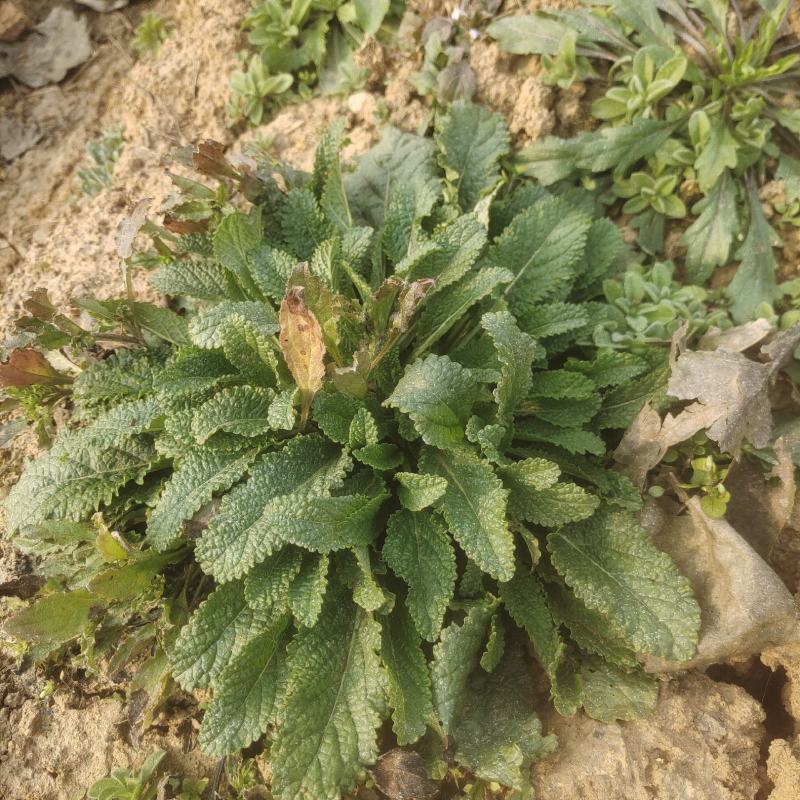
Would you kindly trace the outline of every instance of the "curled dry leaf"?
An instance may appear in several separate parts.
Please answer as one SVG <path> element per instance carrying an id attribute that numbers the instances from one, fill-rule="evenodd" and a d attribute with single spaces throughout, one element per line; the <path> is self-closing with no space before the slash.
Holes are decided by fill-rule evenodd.
<path id="1" fill-rule="evenodd" d="M 394 748 L 381 756 L 372 772 L 372 776 L 378 789 L 390 800 L 426 800 L 433 797 L 437 790 L 436 786 L 428 777 L 423 758 L 416 752 L 399 748 Z"/>
<path id="2" fill-rule="evenodd" d="M 305 425 L 314 396 L 321 389 L 325 371 L 324 359 L 325 351 L 322 329 L 315 315 L 306 305 L 303 287 L 296 286 L 289 289 L 281 304 L 279 317 L 280 327 L 279 342 L 288 368 L 300 392 L 301 406 L 301 429 Z"/>
<path id="3" fill-rule="evenodd" d="M 783 644 L 796 638 L 799 631 L 797 610 L 793 598 L 779 577 L 734 528 L 725 519 L 711 519 L 702 510 L 699 497 L 687 501 L 689 514 L 678 515 L 679 507 L 670 501 L 648 502 L 641 523 L 652 535 L 656 544 L 670 555 L 682 573 L 688 577 L 701 608 L 701 633 L 695 658 L 687 662 L 669 662 L 647 656 L 644 669 L 654 672 L 700 667 L 729 658 L 751 656 L 770 646 Z"/>
<path id="4" fill-rule="evenodd" d="M 124 260 L 130 258 L 133 253 L 133 243 L 137 234 L 145 223 L 150 204 L 152 202 L 150 198 L 144 198 L 136 204 L 131 214 L 120 223 L 117 229 L 115 237 L 116 249 L 119 257 Z"/>
<path id="5" fill-rule="evenodd" d="M 42 354 L 31 348 L 13 350 L 6 364 L 0 364 L 0 387 L 9 388 L 20 388 L 43 384 L 54 385 L 68 383 L 70 378 L 61 374 L 51 366 Z"/>
<path id="6" fill-rule="evenodd" d="M 399 334 L 406 331 L 416 311 L 430 290 L 434 287 L 435 283 L 434 279 L 420 279 L 406 286 L 400 292 L 397 311 L 392 315 L 391 320 L 392 329 Z"/>
<path id="7" fill-rule="evenodd" d="M 679 400 L 694 401 L 677 414 L 669 414 L 661 421 L 651 406 L 645 405 L 624 436 L 614 456 L 632 479 L 641 486 L 648 471 L 658 464 L 670 447 L 687 440 L 701 430 L 705 430 L 709 438 L 717 442 L 721 450 L 737 456 L 745 439 L 756 447 L 764 447 L 769 443 L 772 432 L 772 415 L 769 392 L 777 374 L 789 359 L 800 341 L 800 325 L 781 333 L 760 349 L 761 354 L 769 360 L 765 363 L 755 361 L 738 352 L 728 350 L 722 341 L 716 351 L 683 351 L 675 355 L 667 393 Z M 750 347 L 759 341 L 754 332 L 758 329 L 749 324 L 741 327 L 751 331 L 731 336 L 727 341 Z"/>
<path id="8" fill-rule="evenodd" d="M 214 177 L 227 177 L 234 178 L 238 177 L 238 173 L 224 156 L 225 149 L 224 145 L 214 140 L 207 139 L 201 141 L 192 149 L 191 158 L 193 165 L 200 173 Z"/>
<path id="9" fill-rule="evenodd" d="M 726 350 L 732 352 L 742 352 L 764 340 L 771 332 L 772 328 L 771 323 L 766 319 L 761 318 L 723 331 L 718 328 L 711 328 L 701 339 L 698 345 L 699 350 Z"/>

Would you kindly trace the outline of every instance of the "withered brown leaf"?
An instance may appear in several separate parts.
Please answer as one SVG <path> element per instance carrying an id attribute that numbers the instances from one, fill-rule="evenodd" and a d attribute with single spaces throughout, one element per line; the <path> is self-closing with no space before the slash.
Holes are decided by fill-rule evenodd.
<path id="1" fill-rule="evenodd" d="M 0 364 L 0 386 L 6 388 L 20 388 L 45 384 L 53 385 L 69 383 L 71 379 L 67 376 L 63 375 L 52 367 L 42 354 L 31 348 L 13 350 L 6 364 Z"/>
<path id="2" fill-rule="evenodd" d="M 324 357 L 326 351 L 321 327 L 316 317 L 306 304 L 303 287 L 295 286 L 289 289 L 281 304 L 279 319 L 280 325 L 279 343 L 288 368 L 300 392 L 301 406 L 301 429 L 304 428 L 314 396 L 321 388 L 325 372 Z"/>

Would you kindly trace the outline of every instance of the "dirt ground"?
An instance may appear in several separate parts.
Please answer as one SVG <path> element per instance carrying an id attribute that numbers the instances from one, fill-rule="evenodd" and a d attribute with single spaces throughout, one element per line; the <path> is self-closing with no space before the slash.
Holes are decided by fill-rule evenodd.
<path id="1" fill-rule="evenodd" d="M 309 168 L 318 131 L 337 115 L 345 115 L 350 139 L 346 157 L 365 149 L 377 139 L 381 109 L 392 123 L 413 131 L 426 118 L 427 108 L 408 86 L 407 77 L 417 66 L 410 57 L 388 64 L 378 57 L 368 90 L 344 99 L 317 98 L 300 106 L 286 108 L 260 128 L 240 134 L 226 126 L 227 81 L 243 42 L 239 25 L 250 0 L 156 0 L 102 15 L 74 5 L 90 21 L 93 55 L 58 84 L 31 91 L 7 80 L 0 83 L 0 114 L 36 143 L 12 160 L 0 162 L 0 341 L 9 334 L 23 298 L 41 285 L 60 306 L 81 295 L 113 296 L 123 288 L 114 251 L 114 231 L 136 201 L 147 196 L 157 210 L 172 190 L 166 173 L 174 147 L 203 138 L 214 138 L 236 150 L 258 135 L 266 138 L 277 155 Z M 793 800 L 800 797 L 800 644 L 770 651 L 748 662 L 684 675 L 663 686 L 657 710 L 650 719 L 605 726 L 582 716 L 568 720 L 549 713 L 544 723 L 561 740 L 558 753 L 535 770 L 536 795 L 544 800 Z M 170 705 L 138 743 L 126 734 L 123 694 L 100 679 L 74 681 L 70 672 L 60 676 L 16 668 L 11 658 L 0 656 L 0 798 L 7 800 L 72 800 L 114 766 L 137 766 L 156 746 L 168 750 L 167 768 L 190 775 L 209 775 L 215 766 L 197 750 L 196 704 L 184 696 Z M 570 133 L 588 124 L 582 86 L 566 92 L 543 85 L 536 60 L 504 57 L 492 44 L 479 39 L 469 57 L 478 79 L 477 98 L 505 114 L 516 139 L 522 143 L 554 132 Z M 85 142 L 116 126 L 126 138 L 111 185 L 91 200 L 81 195 L 75 171 L 85 162 Z M 137 60 L 128 46 L 140 13 L 153 8 L 171 18 L 175 29 L 155 58 Z M 35 448 L 33 438 L 22 436 L 0 451 L 0 497 Z M 26 564 L 0 539 L 0 584 L 25 573 Z M 39 20 L 51 2 L 21 3 Z M 798 547 L 782 555 L 800 562 Z M 785 563 L 780 574 L 800 574 Z"/>

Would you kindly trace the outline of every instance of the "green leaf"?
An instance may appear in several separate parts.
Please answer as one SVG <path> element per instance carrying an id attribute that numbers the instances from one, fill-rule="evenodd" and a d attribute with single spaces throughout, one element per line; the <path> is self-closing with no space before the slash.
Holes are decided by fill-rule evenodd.
<path id="1" fill-rule="evenodd" d="M 354 0 L 356 19 L 363 32 L 373 35 L 377 32 L 390 8 L 390 0 Z"/>
<path id="2" fill-rule="evenodd" d="M 204 601 L 182 629 L 168 655 L 172 675 L 186 691 L 213 685 L 223 671 L 241 651 L 245 644 L 268 627 L 269 615 L 254 611 L 246 602 L 243 584 L 237 581 L 226 584 L 218 588 Z"/>
<path id="3" fill-rule="evenodd" d="M 181 295 L 206 300 L 219 300 L 225 297 L 228 291 L 226 281 L 225 271 L 221 264 L 208 260 L 191 260 L 187 259 L 173 262 L 158 269 L 149 277 L 150 284 L 156 291 L 173 296 Z"/>
<path id="4" fill-rule="evenodd" d="M 159 550 L 166 550 L 181 536 L 183 522 L 190 519 L 204 505 L 210 501 L 216 492 L 225 491 L 243 477 L 258 453 L 258 449 L 251 449 L 244 452 L 226 452 L 200 449 L 189 455 L 171 475 L 148 520 L 147 537 L 152 546 Z"/>
<path id="5" fill-rule="evenodd" d="M 342 793 L 352 789 L 363 766 L 373 762 L 378 755 L 377 730 L 385 709 L 385 676 L 378 652 L 380 645 L 380 627 L 372 617 L 343 596 L 330 596 L 325 604 L 322 615 L 315 626 L 300 633 L 290 646 L 286 701 L 273 750 L 273 791 L 280 800 L 292 800 L 312 797 L 316 800 L 338 800 Z"/>
<path id="6" fill-rule="evenodd" d="M 480 664 L 483 670 L 487 672 L 493 672 L 501 660 L 505 652 L 506 640 L 505 626 L 499 613 L 495 613 L 491 619 L 489 629 L 489 634 L 486 646 L 480 660 Z"/>
<path id="7" fill-rule="evenodd" d="M 221 431 L 250 437 L 254 437 L 264 433 L 270 429 L 267 416 L 274 393 L 270 390 L 249 386 L 226 387 L 199 407 L 194 414 L 192 421 L 192 431 L 198 443 L 202 445 L 215 434 Z"/>
<path id="8" fill-rule="evenodd" d="M 498 407 L 498 419 L 501 424 L 512 424 L 514 408 L 527 394 L 532 382 L 532 365 L 537 349 L 535 341 L 527 334 L 520 331 L 513 316 L 507 312 L 485 313 L 481 319 L 481 324 L 493 340 L 501 366 L 501 376 L 494 391 L 494 397 Z"/>
<path id="9" fill-rule="evenodd" d="M 588 608 L 604 615 L 613 629 L 618 629 L 636 650 L 671 660 L 687 660 L 695 654 L 700 621 L 699 608 L 687 580 L 680 575 L 668 556 L 655 548 L 649 537 L 630 514 L 603 508 L 588 520 L 570 525 L 548 535 L 548 543 L 553 565 L 564 578 L 575 594 Z"/>
<path id="10" fill-rule="evenodd" d="M 507 52 L 517 54 L 556 55 L 564 37 L 570 33 L 570 28 L 563 23 L 542 14 L 523 14 L 503 17 L 492 22 L 487 29 L 487 33 L 496 40 L 501 48 Z"/>
<path id="11" fill-rule="evenodd" d="M 487 253 L 488 262 L 514 272 L 514 280 L 504 290 L 512 312 L 524 316 L 526 305 L 549 299 L 562 299 L 553 295 L 563 292 L 574 276 L 574 268 L 582 257 L 591 220 L 559 198 L 548 198 L 537 203 L 517 216 Z"/>
<path id="12" fill-rule="evenodd" d="M 484 572 L 501 581 L 510 579 L 514 571 L 514 541 L 506 520 L 506 504 L 508 493 L 488 462 L 479 459 L 470 453 L 452 454 L 426 448 L 420 456 L 420 470 L 445 478 L 447 482 L 447 489 L 436 505 L 445 517 L 450 532 L 467 554 Z"/>
<path id="13" fill-rule="evenodd" d="M 340 117 L 325 129 L 321 137 L 316 151 L 314 167 L 310 183 L 311 189 L 317 197 L 321 208 L 330 222 L 342 232 L 353 226 L 343 182 L 339 156 L 344 140 L 344 118 Z"/>
<path id="14" fill-rule="evenodd" d="M 531 489 L 511 494 L 513 510 L 519 518 L 544 527 L 552 528 L 570 522 L 583 520 L 591 516 L 599 506 L 600 498 L 577 485 L 569 482 L 561 482 L 540 490 Z"/>
<path id="15" fill-rule="evenodd" d="M 222 347 L 226 324 L 232 324 L 242 327 L 247 327 L 264 336 L 271 336 L 279 331 L 279 324 L 276 312 L 266 303 L 250 301 L 236 302 L 226 300 L 201 311 L 190 321 L 189 328 L 192 341 L 196 346 L 209 349 Z"/>
<path id="16" fill-rule="evenodd" d="M 499 285 L 512 282 L 514 276 L 509 270 L 499 267 L 486 267 L 468 274 L 446 292 L 434 295 L 426 300 L 417 325 L 415 354 L 423 354 L 445 335 L 456 323 L 462 320 L 469 309 L 491 294 Z"/>
<path id="17" fill-rule="evenodd" d="M 287 249 L 300 261 L 310 260 L 316 248 L 332 235 L 331 226 L 324 217 L 312 192 L 306 188 L 299 188 L 295 186 L 287 194 L 281 210 L 282 231 Z"/>
<path id="18" fill-rule="evenodd" d="M 468 101 L 461 100 L 455 102 L 443 117 L 437 121 L 436 139 L 441 153 L 439 161 L 444 170 L 460 208 L 465 211 L 472 210 L 478 200 L 493 189 L 500 177 L 499 160 L 508 153 L 509 133 L 502 116 Z"/>
<path id="19" fill-rule="evenodd" d="M 147 441 L 136 439 L 123 440 L 117 444 L 84 445 L 79 432 L 71 435 L 63 435 L 52 449 L 31 463 L 11 490 L 5 502 L 7 530 L 12 533 L 24 525 L 33 525 L 51 518 L 78 520 L 86 518 L 102 504 L 111 502 L 122 487 L 133 481 L 141 481 L 157 457 L 152 445 Z"/>
<path id="20" fill-rule="evenodd" d="M 297 265 L 295 258 L 283 250 L 263 244 L 251 253 L 250 260 L 250 270 L 256 285 L 265 296 L 278 303 L 283 299 L 290 278 Z"/>
<path id="21" fill-rule="evenodd" d="M 170 309 L 146 303 L 132 303 L 133 317 L 141 328 L 174 345 L 185 345 L 190 343 L 187 320 Z"/>
<path id="22" fill-rule="evenodd" d="M 290 588 L 301 569 L 303 561 L 303 552 L 294 546 L 286 546 L 250 571 L 245 582 L 245 596 L 247 603 L 251 608 L 261 611 L 267 611 L 273 614 L 280 613 L 288 606 Z"/>
<path id="23" fill-rule="evenodd" d="M 565 646 L 553 617 L 542 583 L 536 575 L 519 566 L 513 578 L 500 586 L 500 595 L 509 614 L 516 624 L 526 632 L 530 640 L 539 663 L 552 680 L 564 656 Z"/>
<path id="24" fill-rule="evenodd" d="M 416 216 L 423 216 L 429 212 L 440 193 L 441 179 L 436 164 L 434 143 L 429 139 L 403 132 L 391 127 L 385 130 L 379 143 L 360 158 L 356 169 L 345 178 L 345 186 L 354 221 L 358 224 L 367 224 L 376 229 L 382 228 L 387 207 L 387 198 L 401 188 L 407 193 Z"/>
<path id="25" fill-rule="evenodd" d="M 645 717 L 654 710 L 658 696 L 658 684 L 654 678 L 639 671 L 627 672 L 595 658 L 582 664 L 581 673 L 583 684 L 583 702 L 585 711 L 589 716 L 602 722 L 627 721 Z"/>
<path id="26" fill-rule="evenodd" d="M 523 299 L 517 303 L 517 317 L 520 328 L 535 339 L 544 339 L 582 328 L 588 321 L 588 317 L 580 305 L 567 303 L 550 303 L 546 305 L 539 305 L 529 304 Z"/>
<path id="27" fill-rule="evenodd" d="M 559 428 L 541 420 L 527 418 L 515 422 L 515 438 L 521 440 L 551 444 L 564 449 L 568 452 L 581 454 L 588 453 L 601 456 L 605 454 L 606 450 L 605 444 L 601 438 L 592 432 L 578 429 Z"/>
<path id="28" fill-rule="evenodd" d="M 356 494 L 336 497 L 287 495 L 275 498 L 267 505 L 261 518 L 262 523 L 270 533 L 270 540 L 274 543 L 289 542 L 313 551 L 322 553 L 371 543 L 378 533 L 374 520 L 386 498 L 385 493 L 373 497 Z"/>
<path id="29" fill-rule="evenodd" d="M 434 715 L 430 677 L 425 655 L 422 650 L 422 642 L 409 614 L 402 606 L 397 606 L 383 623 L 382 656 L 388 675 L 388 701 L 392 709 L 393 729 L 399 745 L 413 744 L 425 733 L 428 719 Z"/>
<path id="30" fill-rule="evenodd" d="M 431 240 L 422 239 L 417 245 L 420 249 L 419 257 L 412 258 L 406 271 L 404 263 L 398 265 L 397 272 L 402 273 L 409 282 L 427 278 L 435 281 L 431 294 L 440 292 L 466 275 L 473 267 L 486 244 L 487 234 L 485 227 L 471 214 L 464 214 L 448 224 L 436 230 Z"/>
<path id="31" fill-rule="evenodd" d="M 283 450 L 265 454 L 251 469 L 250 479 L 223 497 L 217 516 L 213 518 L 197 543 L 195 554 L 203 569 L 221 581 L 243 576 L 252 566 L 268 556 L 281 543 L 270 527 L 272 517 L 265 519 L 265 515 L 272 510 L 271 501 L 282 496 L 298 496 L 328 493 L 341 483 L 350 466 L 350 461 L 340 448 L 316 436 L 294 437 Z"/>
<path id="32" fill-rule="evenodd" d="M 699 187 L 702 192 L 707 193 L 712 189 L 726 170 L 735 168 L 737 164 L 737 153 L 738 145 L 724 120 L 720 118 L 712 119 L 709 139 L 695 162 Z"/>
<path id="33" fill-rule="evenodd" d="M 639 667 L 635 652 L 611 628 L 603 615 L 586 607 L 570 590 L 560 585 L 550 584 L 548 588 L 548 595 L 554 616 L 559 622 L 567 627 L 573 640 L 585 652 L 599 656 L 610 663 L 628 669 Z"/>
<path id="34" fill-rule="evenodd" d="M 534 374 L 529 394 L 530 398 L 546 398 L 556 400 L 584 400 L 590 398 L 595 392 L 595 382 L 584 374 L 567 370 L 552 369 L 547 371 L 538 371 Z"/>
<path id="35" fill-rule="evenodd" d="M 467 681 L 470 675 L 478 665 L 486 630 L 491 614 L 486 605 L 472 607 L 461 624 L 453 623 L 443 630 L 440 641 L 433 647 L 433 661 L 431 665 L 431 679 L 435 707 L 446 733 L 452 733 L 457 716 L 467 691 Z"/>
<path id="36" fill-rule="evenodd" d="M 382 551 L 383 558 L 391 569 L 409 585 L 406 603 L 419 633 L 426 640 L 435 642 L 438 637 L 448 605 L 453 595 L 456 577 L 456 565 L 453 547 L 441 521 L 432 512 L 400 510 L 391 515 L 387 525 L 387 534 Z"/>
<path id="37" fill-rule="evenodd" d="M 328 582 L 329 558 L 327 554 L 320 554 L 304 553 L 302 566 L 298 575 L 289 589 L 289 605 L 293 615 L 298 623 L 306 627 L 312 627 L 316 622 L 321 612 Z"/>
<path id="38" fill-rule="evenodd" d="M 456 760 L 483 781 L 496 782 L 519 790 L 524 798 L 532 796 L 529 783 L 531 763 L 553 753 L 556 746 L 555 736 L 542 736 L 542 726 L 535 712 L 536 698 L 529 665 L 522 648 L 515 644 L 508 651 L 497 668 L 489 675 L 482 675 L 471 684 L 463 700 L 459 719 L 453 731 L 456 742 Z"/>
<path id="39" fill-rule="evenodd" d="M 755 188 L 751 186 L 749 193 L 750 222 L 745 240 L 735 256 L 740 262 L 735 275 L 725 292 L 731 303 L 731 314 L 735 322 L 743 323 L 752 319 L 756 309 L 761 303 L 772 303 L 780 295 L 776 285 L 775 275 L 777 264 L 772 248 L 780 243 L 777 236 L 765 216 Z"/>
<path id="40" fill-rule="evenodd" d="M 259 738 L 276 719 L 279 707 L 286 670 L 284 633 L 287 625 L 288 616 L 280 618 L 268 629 L 252 638 L 230 662 L 221 674 L 215 686 L 213 697 L 203 717 L 199 739 L 201 747 L 208 755 L 219 756 L 237 752 Z"/>
<path id="41" fill-rule="evenodd" d="M 4 621 L 3 630 L 19 640 L 56 647 L 82 634 L 89 625 L 89 616 L 92 608 L 103 605 L 103 601 L 96 595 L 83 589 L 73 591 L 57 593 L 37 598 L 33 603 Z"/>
<path id="42" fill-rule="evenodd" d="M 437 476 L 404 472 L 397 472 L 394 477 L 399 482 L 398 497 L 402 505 L 411 511 L 419 511 L 431 505 L 443 495 L 447 487 L 447 481 L 443 477 Z"/>
<path id="43" fill-rule="evenodd" d="M 594 423 L 599 429 L 612 428 L 627 428 L 637 416 L 646 402 L 665 386 L 669 377 L 669 367 L 665 365 L 651 367 L 650 372 L 636 379 L 621 385 L 607 393 L 603 399 L 603 403 Z"/>
<path id="44" fill-rule="evenodd" d="M 632 124 L 615 127 L 602 127 L 598 131 L 580 134 L 567 141 L 551 137 L 535 142 L 520 154 L 526 173 L 538 179 L 545 186 L 569 176 L 577 168 L 597 173 L 613 169 L 622 174 L 642 159 L 656 153 L 682 121 L 640 119 Z"/>
<path id="45" fill-rule="evenodd" d="M 239 212 L 233 212 L 225 217 L 213 234 L 213 248 L 215 258 L 235 275 L 243 288 L 254 286 L 249 267 L 249 254 L 261 243 L 261 214 L 245 215 Z"/>
<path id="46" fill-rule="evenodd" d="M 465 427 L 477 395 L 478 383 L 471 371 L 445 356 L 429 355 L 424 359 L 411 363 L 384 404 L 408 414 L 425 442 L 443 449 L 455 449 L 463 445 Z"/>
<path id="47" fill-rule="evenodd" d="M 692 209 L 693 214 L 698 216 L 685 232 L 682 241 L 687 247 L 686 263 L 688 276 L 694 282 L 702 284 L 709 278 L 715 267 L 728 263 L 731 247 L 738 230 L 738 220 L 734 180 L 730 171 L 724 170 L 705 198 Z"/>
<path id="48" fill-rule="evenodd" d="M 601 389 L 626 383 L 640 375 L 648 369 L 647 362 L 631 353 L 608 350 L 600 350 L 593 361 L 580 361 L 576 359 L 568 359 L 565 365 L 567 369 L 579 372 L 591 380 L 597 388 Z"/>

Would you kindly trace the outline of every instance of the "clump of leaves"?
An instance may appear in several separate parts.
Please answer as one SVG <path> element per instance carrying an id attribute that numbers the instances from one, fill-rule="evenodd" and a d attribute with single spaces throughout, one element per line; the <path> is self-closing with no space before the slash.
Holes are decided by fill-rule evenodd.
<path id="1" fill-rule="evenodd" d="M 741 264 L 727 291 L 735 321 L 753 319 L 759 304 L 777 299 L 773 247 L 780 242 L 758 199 L 758 187 L 771 174 L 791 169 L 799 148 L 800 114 L 797 104 L 800 58 L 796 43 L 784 39 L 789 0 L 763 1 L 756 17 L 745 21 L 736 0 L 691 3 L 686 0 L 669 0 L 643 4 L 635 0 L 606 0 L 573 10 L 551 10 L 497 20 L 488 30 L 507 51 L 542 55 L 549 80 L 565 88 L 577 80 L 604 78 L 610 88 L 592 106 L 592 114 L 607 125 L 567 141 L 551 137 L 533 145 L 523 158 L 526 171 L 548 185 L 580 173 L 610 174 L 610 190 L 626 200 L 624 211 L 635 215 L 633 223 L 640 231 L 640 244 L 651 252 L 662 252 L 665 218 L 695 217 L 683 236 L 689 280 L 701 284 L 719 267 L 735 257 Z"/>
<path id="2" fill-rule="evenodd" d="M 694 654 L 700 613 L 687 582 L 637 523 L 641 497 L 631 482 L 609 467 L 608 447 L 667 378 L 666 354 L 617 353 L 590 343 L 595 323 L 607 313 L 601 284 L 620 270 L 627 256 L 620 231 L 608 221 L 593 219 L 594 199 L 572 189 L 550 192 L 523 181 L 509 184 L 501 167 L 510 139 L 502 118 L 460 101 L 438 121 L 434 141 L 392 130 L 346 174 L 340 166 L 341 123 L 323 134 L 311 175 L 266 161 L 236 170 L 208 143 L 194 152 L 197 167 L 243 188 L 254 204 L 246 214 L 207 195 L 199 231 L 173 233 L 199 210 L 190 204 L 168 234 L 155 233 L 161 267 L 151 276 L 154 287 L 202 304 L 183 331 L 187 339 L 164 349 L 135 349 L 95 366 L 75 380 L 75 397 L 87 422 L 28 467 L 7 502 L 9 530 L 55 518 L 81 519 L 130 497 L 146 542 L 157 555 L 193 545 L 195 558 L 215 587 L 167 651 L 172 675 L 187 691 L 207 686 L 214 692 L 201 726 L 200 743 L 210 755 L 234 752 L 267 734 L 276 798 L 339 798 L 388 743 L 443 752 L 446 737 L 456 762 L 481 780 L 527 790 L 530 763 L 554 749 L 536 714 L 531 652 L 547 677 L 557 710 L 568 716 L 581 707 L 597 719 L 631 719 L 653 708 L 657 684 L 639 668 L 638 652 L 678 661 Z M 378 739 L 388 719 L 394 732 Z"/>
<path id="3" fill-rule="evenodd" d="M 111 184 L 114 166 L 122 149 L 124 142 L 121 131 L 117 129 L 106 130 L 99 138 L 87 142 L 86 151 L 89 162 L 87 166 L 79 168 L 77 172 L 83 194 L 89 197 L 94 197 Z"/>
<path id="4" fill-rule="evenodd" d="M 131 46 L 137 52 L 140 57 L 154 57 L 158 52 L 161 46 L 171 33 L 172 27 L 166 18 L 155 12 L 148 11 L 143 14 L 140 22 L 135 31 L 135 35 Z"/>
<path id="5" fill-rule="evenodd" d="M 715 309 L 708 292 L 701 287 L 681 284 L 674 279 L 674 265 L 670 262 L 658 262 L 648 269 L 636 263 L 631 265 L 621 277 L 607 279 L 603 285 L 604 294 L 610 307 L 608 318 L 599 323 L 594 332 L 594 340 L 598 346 L 629 350 L 643 345 L 668 344 L 681 326 L 687 325 L 688 334 L 705 333 L 711 326 L 724 331 L 733 325 L 724 303 L 718 302 Z"/>
<path id="6" fill-rule="evenodd" d="M 274 0 L 254 0 L 253 7 L 243 22 L 249 33 L 249 40 L 256 52 L 250 56 L 244 69 L 236 71 L 232 74 L 229 114 L 233 122 L 244 119 L 255 125 L 260 123 L 269 103 L 283 103 L 296 99 L 308 99 L 316 88 L 324 93 L 335 94 L 360 88 L 366 79 L 366 71 L 355 63 L 352 55 L 364 42 L 366 36 L 376 36 L 387 17 L 397 17 L 404 4 L 387 0 L 293 0 L 289 4 Z"/>

